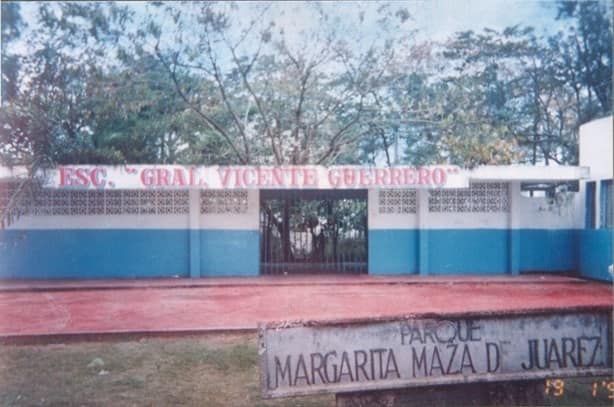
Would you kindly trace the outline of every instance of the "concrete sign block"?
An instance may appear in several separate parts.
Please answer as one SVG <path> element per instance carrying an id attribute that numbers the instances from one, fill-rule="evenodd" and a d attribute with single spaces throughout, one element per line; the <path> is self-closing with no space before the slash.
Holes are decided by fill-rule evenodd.
<path id="1" fill-rule="evenodd" d="M 443 384 L 536 379 L 551 377 L 612 374 L 611 313 L 603 310 L 563 312 L 521 315 L 479 315 L 425 318 L 403 318 L 398 320 L 325 323 L 270 324 L 260 328 L 260 375 L 262 396 L 268 398 L 331 392 L 344 392 L 389 389 Z"/>

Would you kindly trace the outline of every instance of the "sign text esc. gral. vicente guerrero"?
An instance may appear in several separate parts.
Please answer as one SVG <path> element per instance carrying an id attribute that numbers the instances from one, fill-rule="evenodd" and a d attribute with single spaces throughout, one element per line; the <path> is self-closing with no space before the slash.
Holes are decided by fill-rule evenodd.
<path id="1" fill-rule="evenodd" d="M 468 179 L 465 173 L 456 166 L 439 166 L 421 167 L 397 166 L 384 168 L 356 166 L 337 166 L 333 167 L 311 166 L 208 166 L 194 167 L 171 165 L 96 166 L 86 165 L 70 165 L 48 171 L 45 177 L 45 188 L 96 189 L 290 189 L 350 189 L 373 188 L 462 188 L 468 186 Z"/>

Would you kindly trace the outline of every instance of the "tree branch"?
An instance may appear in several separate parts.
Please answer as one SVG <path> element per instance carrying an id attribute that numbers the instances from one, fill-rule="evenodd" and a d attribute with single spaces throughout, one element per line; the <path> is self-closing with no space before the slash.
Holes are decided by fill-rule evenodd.
<path id="1" fill-rule="evenodd" d="M 208 126 L 222 136 L 229 145 L 239 160 L 243 164 L 247 164 L 248 162 L 245 157 L 244 158 L 233 142 L 231 138 L 220 124 L 206 114 L 198 107 L 193 104 L 184 92 L 179 83 L 176 73 L 176 69 L 171 67 L 164 57 L 161 55 L 157 43 L 155 49 L 157 56 L 170 75 L 172 81 L 177 92 L 182 99 L 197 115 L 203 119 Z"/>
<path id="2" fill-rule="evenodd" d="M 345 143 L 339 142 L 340 137 L 358 121 L 360 117 L 362 110 L 362 96 L 359 105 L 358 110 L 354 118 L 347 123 L 347 124 L 337 131 L 337 132 L 330 140 L 328 149 L 326 151 L 320 158 L 317 162 L 318 165 L 325 161 L 337 148 Z"/>

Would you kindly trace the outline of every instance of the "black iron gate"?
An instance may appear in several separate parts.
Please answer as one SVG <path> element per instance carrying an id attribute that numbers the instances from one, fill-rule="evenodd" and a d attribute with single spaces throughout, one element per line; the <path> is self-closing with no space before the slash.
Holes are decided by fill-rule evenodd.
<path id="1" fill-rule="evenodd" d="M 260 190 L 260 274 L 334 273 L 367 273 L 367 238 L 368 234 L 367 213 L 367 190 Z"/>

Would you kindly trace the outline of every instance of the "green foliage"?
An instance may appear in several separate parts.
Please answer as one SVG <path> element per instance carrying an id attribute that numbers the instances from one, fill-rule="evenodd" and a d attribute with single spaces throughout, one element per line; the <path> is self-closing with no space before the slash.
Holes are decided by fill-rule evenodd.
<path id="1" fill-rule="evenodd" d="M 32 52 L 20 58 L 20 87 L 12 98 L 3 99 L 2 112 L 3 133 L 1 141 L 4 146 L 3 162 L 43 166 L 69 162 L 108 162 L 114 160 L 114 156 L 103 149 L 96 149 L 92 142 L 92 138 L 96 111 L 107 96 L 100 84 L 107 74 L 102 68 L 101 60 L 107 56 L 106 50 L 120 32 L 120 28 L 115 26 L 111 16 L 115 6 L 106 6 L 96 3 L 69 3 L 49 4 L 41 4 L 38 10 L 38 19 L 29 39 Z"/>
<path id="2" fill-rule="evenodd" d="M 567 30 L 549 38 L 538 36 L 531 27 L 513 26 L 500 31 L 488 29 L 455 33 L 445 43 L 415 42 L 408 27 L 413 24 L 411 12 L 395 3 L 383 3 L 374 16 L 366 15 L 362 4 L 341 20 L 320 3 L 305 4 L 304 12 L 316 23 L 297 37 L 284 32 L 280 21 L 287 5 L 212 3 L 150 3 L 146 13 L 135 14 L 130 5 L 110 3 L 40 3 L 35 21 L 24 22 L 20 3 L 2 2 L 2 95 L 0 149 L 1 163 L 46 166 L 69 163 L 295 164 L 424 164 L 447 163 L 470 167 L 483 164 L 577 162 L 577 129 L 580 124 L 612 112 L 612 6 L 602 1 L 559 1 L 557 18 L 570 24 Z M 30 50 L 20 54 L 14 44 L 25 40 Z M 362 25 L 371 17 L 378 23 L 367 31 Z M 243 19 L 248 7 L 253 19 Z"/>
<path id="3" fill-rule="evenodd" d="M 6 51 L 6 47 L 12 42 L 19 38 L 24 25 L 20 12 L 20 7 L 19 3 L 9 2 L 1 2 L 1 35 L 2 61 L 2 79 L 1 84 L 2 92 L 1 99 L 5 101 L 15 98 L 18 88 L 17 80 L 20 67 L 19 58 L 17 55 Z"/>
<path id="4" fill-rule="evenodd" d="M 564 41 L 568 44 L 567 50 L 573 49 L 566 62 L 572 66 L 567 67 L 565 80 L 570 84 L 586 89 L 587 97 L 584 115 L 589 118 L 595 115 L 611 114 L 612 107 L 612 4 L 600 1 L 560 1 L 558 18 L 574 20 L 574 27 L 570 31 Z M 593 94 L 598 102 L 598 106 L 593 106 Z"/>

